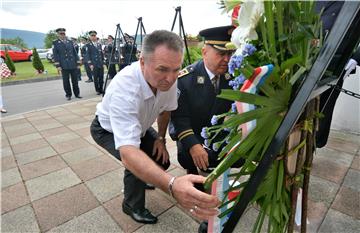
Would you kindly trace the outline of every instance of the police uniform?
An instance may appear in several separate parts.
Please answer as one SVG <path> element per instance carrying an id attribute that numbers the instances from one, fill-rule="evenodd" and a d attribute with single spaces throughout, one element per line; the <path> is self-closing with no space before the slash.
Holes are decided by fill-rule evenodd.
<path id="1" fill-rule="evenodd" d="M 178 160 L 180 164 L 192 174 L 198 174 L 197 169 L 189 152 L 190 148 L 196 144 L 204 144 L 204 140 L 200 134 L 203 127 L 211 126 L 211 119 L 213 115 L 221 114 L 230 110 L 232 102 L 227 100 L 215 97 L 218 94 L 215 89 L 231 89 L 228 83 L 229 79 L 231 78 L 229 74 L 224 74 L 220 76 L 220 80 L 218 84 L 218 88 L 215 88 L 210 79 L 203 60 L 198 61 L 198 62 L 187 67 L 180 72 L 178 80 L 178 108 L 171 113 L 170 134 L 177 142 L 178 154 Z M 225 46 L 230 40 L 230 33 L 225 33 L 233 27 L 225 27 L 213 28 L 201 31 L 200 35 L 205 37 L 205 43 L 211 45 L 215 48 L 221 50 L 228 50 Z M 219 162 L 217 159 L 218 152 L 213 151 L 211 148 L 206 148 L 209 156 L 209 167 L 215 167 Z M 220 140 L 225 137 L 225 131 L 216 138 Z"/>
<path id="2" fill-rule="evenodd" d="M 93 77 L 95 89 L 98 95 L 99 94 L 103 93 L 103 86 L 104 66 L 103 68 L 104 62 L 104 57 L 101 44 L 99 43 L 90 41 L 86 46 L 86 52 L 85 54 L 87 62 L 89 66 L 93 65 Z M 91 33 L 97 34 L 96 31 L 90 31 L 89 34 L 93 34 Z"/>
<path id="3" fill-rule="evenodd" d="M 86 52 L 87 48 L 88 40 L 86 37 L 81 38 L 85 41 L 85 42 L 80 49 L 80 51 L 82 59 L 85 69 L 88 79 L 87 81 L 84 82 L 90 83 L 88 82 L 93 82 L 93 79 L 92 72 L 86 59 Z"/>
<path id="4" fill-rule="evenodd" d="M 69 101 L 72 95 L 70 83 L 70 75 L 73 88 L 74 95 L 79 98 L 82 98 L 78 95 L 80 94 L 78 83 L 77 74 L 77 68 L 80 64 L 80 61 L 78 55 L 74 49 L 73 42 L 65 38 L 64 40 L 58 39 L 53 41 L 53 54 L 54 64 L 57 68 L 61 66 L 61 70 L 63 81 L 63 85 L 66 96 Z M 57 33 L 65 32 L 65 28 L 60 28 L 56 29 Z"/>

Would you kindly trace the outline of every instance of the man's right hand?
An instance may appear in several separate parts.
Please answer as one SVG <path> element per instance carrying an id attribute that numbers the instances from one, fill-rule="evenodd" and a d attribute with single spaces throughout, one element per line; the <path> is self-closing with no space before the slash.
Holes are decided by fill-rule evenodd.
<path id="1" fill-rule="evenodd" d="M 94 70 L 94 66 L 92 65 L 89 66 L 89 67 L 91 70 L 92 72 Z"/>
<path id="2" fill-rule="evenodd" d="M 57 67 L 58 74 L 61 74 L 62 68 L 61 67 Z"/>
<path id="3" fill-rule="evenodd" d="M 194 144 L 190 149 L 190 155 L 191 155 L 194 162 L 195 166 L 203 170 L 206 170 L 209 165 L 208 158 L 208 154 L 201 144 Z"/>
<path id="4" fill-rule="evenodd" d="M 199 183 L 203 184 L 206 178 L 202 176 L 196 175 L 186 175 L 182 176 L 176 178 L 173 184 L 172 188 L 174 197 L 178 202 L 181 206 L 190 211 L 190 213 L 199 218 L 203 220 L 207 220 L 210 217 L 218 214 L 217 206 L 221 203 L 217 197 L 200 191 L 194 187 L 194 183 Z"/>

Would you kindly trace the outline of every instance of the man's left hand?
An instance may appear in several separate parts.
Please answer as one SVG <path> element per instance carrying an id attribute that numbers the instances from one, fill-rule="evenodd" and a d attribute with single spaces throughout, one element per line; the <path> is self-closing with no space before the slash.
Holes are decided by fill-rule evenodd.
<path id="1" fill-rule="evenodd" d="M 162 164 L 164 164 L 168 162 L 169 160 L 169 155 L 165 145 L 164 141 L 160 139 L 156 139 L 154 143 L 152 155 L 156 155 L 156 161 L 158 161 L 161 157 L 162 159 Z"/>

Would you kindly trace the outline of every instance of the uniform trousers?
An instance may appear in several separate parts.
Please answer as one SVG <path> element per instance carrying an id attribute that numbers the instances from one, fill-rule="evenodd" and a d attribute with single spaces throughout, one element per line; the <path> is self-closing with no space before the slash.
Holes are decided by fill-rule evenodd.
<path id="1" fill-rule="evenodd" d="M 93 72 L 93 77 L 94 81 L 95 91 L 99 93 L 103 93 L 103 85 L 104 81 L 103 80 L 104 74 L 104 70 L 103 66 L 99 67 L 94 67 Z"/>
<path id="2" fill-rule="evenodd" d="M 134 175 L 132 172 L 125 168 L 123 182 L 124 180 L 124 203 L 126 204 L 134 210 L 143 210 L 145 207 L 145 183 Z M 121 156 L 119 150 L 115 149 L 114 135 L 101 127 L 97 115 L 92 123 L 90 128 L 91 134 L 95 142 L 99 145 L 105 149 L 112 155 L 121 161 Z M 170 166 L 170 162 L 163 164 L 159 161 L 155 161 L 156 155 L 152 156 L 153 144 L 157 137 L 157 133 L 152 127 L 147 130 L 145 135 L 141 139 L 140 149 L 146 153 L 155 163 L 165 170 Z"/>
<path id="3" fill-rule="evenodd" d="M 80 90 L 79 91 L 78 80 L 78 75 L 77 68 L 73 69 L 63 69 L 61 70 L 63 81 L 63 87 L 67 98 L 72 96 L 72 94 L 70 82 L 70 76 L 73 89 L 73 92 L 75 96 L 79 96 Z"/>
<path id="4" fill-rule="evenodd" d="M 93 81 L 93 77 L 92 72 L 88 63 L 84 63 L 85 70 L 88 77 L 88 81 L 89 80 Z"/>

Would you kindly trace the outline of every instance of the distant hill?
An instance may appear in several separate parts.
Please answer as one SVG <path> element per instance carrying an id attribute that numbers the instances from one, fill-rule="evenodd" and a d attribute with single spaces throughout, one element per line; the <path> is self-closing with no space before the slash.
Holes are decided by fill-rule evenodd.
<path id="1" fill-rule="evenodd" d="M 1 31 L 1 37 L 6 39 L 18 37 L 22 38 L 25 43 L 26 43 L 27 47 L 31 49 L 32 48 L 34 47 L 39 48 L 44 48 L 44 40 L 46 35 L 47 34 L 38 32 L 22 30 L 10 29 L 2 28 Z"/>

